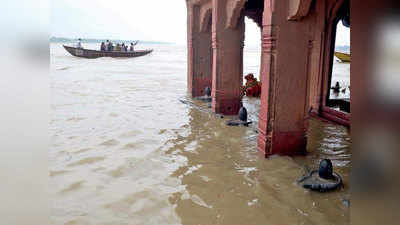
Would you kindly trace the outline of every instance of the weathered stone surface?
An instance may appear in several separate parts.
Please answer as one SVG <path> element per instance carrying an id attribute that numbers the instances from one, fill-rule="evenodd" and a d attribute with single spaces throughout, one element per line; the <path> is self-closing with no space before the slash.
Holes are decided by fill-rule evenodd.
<path id="1" fill-rule="evenodd" d="M 198 5 L 191 2 L 187 2 L 188 14 L 188 63 L 188 70 L 187 81 L 188 91 L 193 97 L 205 95 L 204 94 L 205 87 L 210 86 L 212 81 L 211 66 L 212 55 L 211 42 L 211 4 Z"/>

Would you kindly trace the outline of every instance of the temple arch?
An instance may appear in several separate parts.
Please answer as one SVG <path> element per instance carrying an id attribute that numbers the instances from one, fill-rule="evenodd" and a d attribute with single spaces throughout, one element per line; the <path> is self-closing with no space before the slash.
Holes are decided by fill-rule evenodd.
<path id="1" fill-rule="evenodd" d="M 237 26 L 239 18 L 243 9 L 245 4 L 248 0 L 237 0 L 235 1 L 230 1 L 227 6 L 227 12 L 228 18 L 226 26 L 228 28 L 234 29 Z"/>
<path id="2" fill-rule="evenodd" d="M 212 14 L 212 6 L 213 5 L 209 4 L 205 6 L 204 5 L 201 9 L 200 16 L 200 32 L 206 32 L 211 30 Z"/>

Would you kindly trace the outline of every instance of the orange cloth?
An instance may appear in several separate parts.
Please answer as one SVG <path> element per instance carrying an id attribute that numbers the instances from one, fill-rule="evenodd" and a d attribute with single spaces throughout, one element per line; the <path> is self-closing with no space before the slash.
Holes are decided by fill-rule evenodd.
<path id="1" fill-rule="evenodd" d="M 246 96 L 259 97 L 261 94 L 261 82 L 258 82 L 256 78 L 254 78 L 253 74 L 249 74 L 245 76 L 246 81 L 246 85 L 243 88 L 246 95 Z"/>

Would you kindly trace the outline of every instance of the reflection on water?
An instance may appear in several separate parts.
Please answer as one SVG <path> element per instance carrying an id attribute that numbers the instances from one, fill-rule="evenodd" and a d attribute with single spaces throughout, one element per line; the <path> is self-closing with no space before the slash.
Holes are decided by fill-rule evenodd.
<path id="1" fill-rule="evenodd" d="M 54 224 L 114 224 L 289 224 L 349 224 L 349 210 L 342 201 L 349 198 L 350 144 L 348 131 L 342 127 L 311 119 L 308 137 L 309 143 L 307 149 L 310 153 L 305 157 L 273 157 L 265 159 L 256 150 L 259 99 L 245 98 L 244 103 L 248 109 L 250 119 L 255 122 L 249 127 L 229 127 L 224 124 L 230 117 L 221 119 L 178 101 L 186 95 L 186 56 L 186 48 L 170 45 L 148 46 L 156 49 L 152 55 L 130 60 L 120 60 L 106 58 L 91 60 L 70 57 L 58 45 L 52 44 L 51 49 L 52 95 L 52 146 L 49 153 L 50 163 L 50 186 L 53 201 L 51 215 Z M 332 158 L 336 171 L 343 175 L 345 186 L 341 190 L 326 194 L 313 193 L 298 186 L 295 181 L 303 174 L 305 165 L 317 166 L 321 158 Z M 205 103 L 195 103 L 207 108 Z"/>

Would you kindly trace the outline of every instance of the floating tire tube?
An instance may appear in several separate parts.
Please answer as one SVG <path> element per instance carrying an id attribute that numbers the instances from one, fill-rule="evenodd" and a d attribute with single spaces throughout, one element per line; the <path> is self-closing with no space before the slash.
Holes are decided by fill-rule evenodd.
<path id="1" fill-rule="evenodd" d="M 247 111 L 245 107 L 241 107 L 239 110 L 238 115 L 238 119 L 236 119 L 230 120 L 226 122 L 226 125 L 231 126 L 241 126 L 239 125 L 247 126 L 252 123 L 252 121 L 248 121 L 247 118 L 248 116 Z"/>
<path id="2" fill-rule="evenodd" d="M 199 96 L 201 97 L 196 97 L 193 99 L 199 100 L 205 102 L 211 102 L 212 100 L 211 96 Z"/>
<path id="3" fill-rule="evenodd" d="M 226 125 L 231 126 L 238 126 L 242 125 L 243 126 L 247 126 L 253 122 L 251 121 L 244 121 L 237 119 L 233 119 L 235 120 L 230 120 L 226 122 Z"/>
<path id="4" fill-rule="evenodd" d="M 319 172 L 318 170 L 314 170 L 308 175 L 303 177 L 297 182 L 302 183 L 303 183 L 302 186 L 307 189 L 314 191 L 324 192 L 331 191 L 336 189 L 342 185 L 342 179 L 338 173 L 334 172 L 332 174 L 332 178 L 330 179 L 324 179 L 319 176 Z"/>

